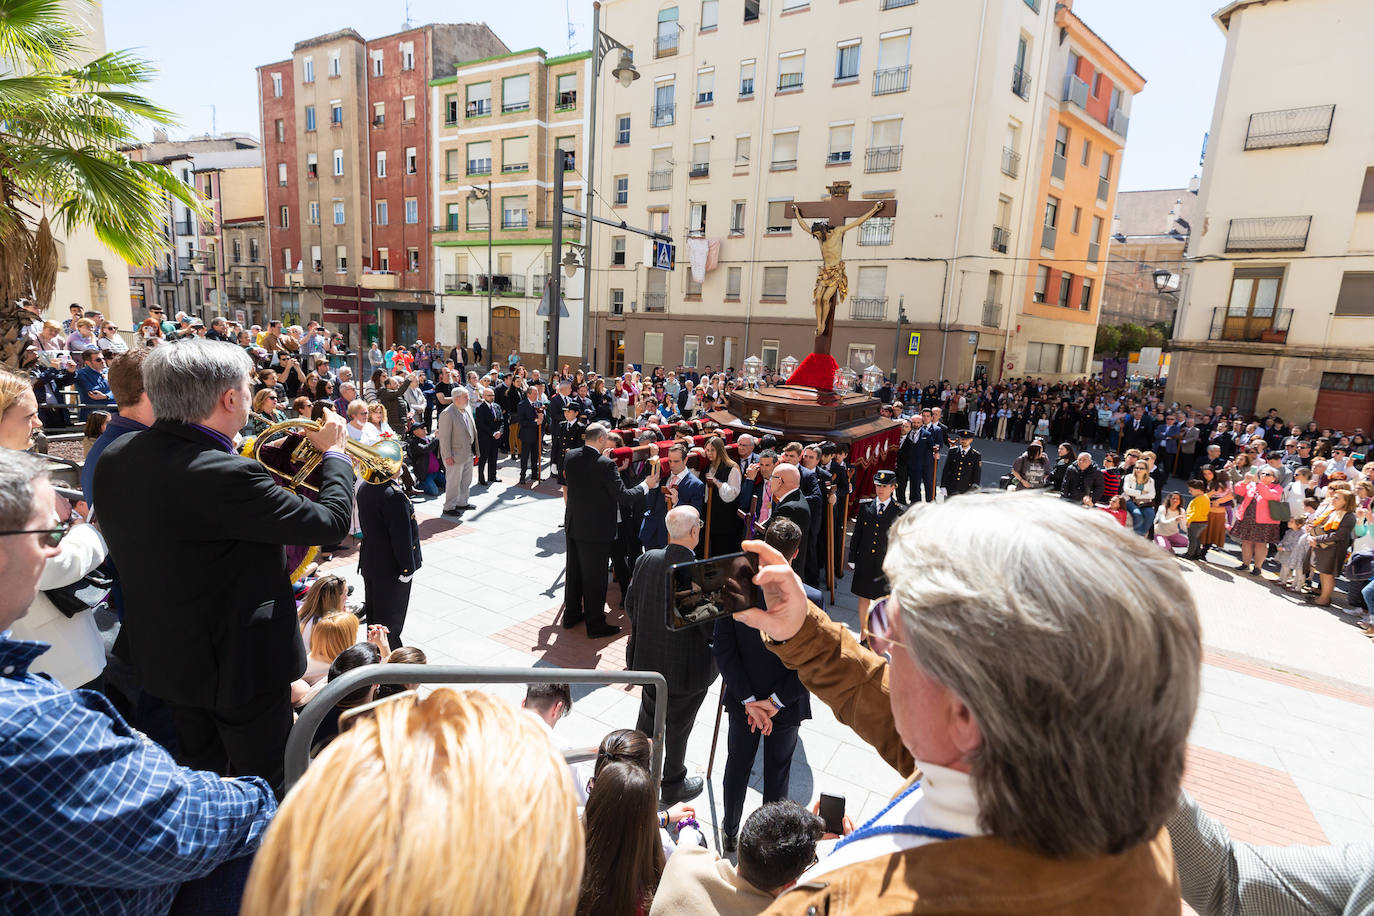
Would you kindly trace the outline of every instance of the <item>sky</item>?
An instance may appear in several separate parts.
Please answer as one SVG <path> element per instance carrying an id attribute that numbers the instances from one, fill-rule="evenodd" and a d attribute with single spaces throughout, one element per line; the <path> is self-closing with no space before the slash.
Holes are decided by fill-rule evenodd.
<path id="1" fill-rule="evenodd" d="M 401 30 L 408 12 L 413 23 L 483 21 L 513 50 L 539 45 L 552 55 L 589 48 L 593 12 L 589 0 L 509 0 L 499 3 L 458 0 L 300 0 L 242 0 L 230 6 L 169 14 L 165 0 L 105 0 L 106 39 L 110 49 L 136 49 L 155 64 L 160 74 L 145 94 L 177 114 L 182 126 L 171 131 L 173 138 L 212 131 L 259 134 L 254 67 L 289 57 L 294 41 L 351 26 L 368 39 Z M 1074 11 L 1148 81 L 1145 89 L 1132 103 L 1130 130 L 1120 188 L 1126 191 L 1184 186 L 1199 169 L 1202 141 L 1209 126 L 1225 41 L 1210 16 L 1223 0 L 1075 0 Z M 570 19 L 574 34 L 570 45 L 567 27 Z"/>

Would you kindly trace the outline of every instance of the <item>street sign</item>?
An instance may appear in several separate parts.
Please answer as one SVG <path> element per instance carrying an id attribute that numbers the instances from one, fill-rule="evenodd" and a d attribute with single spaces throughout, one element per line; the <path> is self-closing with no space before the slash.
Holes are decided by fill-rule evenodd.
<path id="1" fill-rule="evenodd" d="M 550 312 L 549 305 L 551 284 L 546 283 L 542 293 L 540 303 L 537 309 L 537 316 L 542 317 L 548 317 Z M 560 291 L 559 318 L 568 318 L 570 315 Z"/>
<path id="2" fill-rule="evenodd" d="M 670 271 L 674 269 L 675 261 L 675 247 L 673 243 L 652 238 L 649 242 L 651 249 L 651 255 L 649 261 L 649 266 L 656 269 Z"/>
<path id="3" fill-rule="evenodd" d="M 917 356 L 919 355 L 921 332 L 910 332 L 908 348 L 908 355 Z"/>

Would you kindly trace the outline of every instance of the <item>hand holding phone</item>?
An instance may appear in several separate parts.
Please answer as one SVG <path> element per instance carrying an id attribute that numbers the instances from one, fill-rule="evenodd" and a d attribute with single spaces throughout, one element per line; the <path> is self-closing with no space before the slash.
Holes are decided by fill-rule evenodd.
<path id="1" fill-rule="evenodd" d="M 845 796 L 831 794 L 822 792 L 813 810 L 824 820 L 826 834 L 838 837 L 852 831 L 852 825 L 849 831 L 845 831 L 845 809 L 846 801 Z"/>

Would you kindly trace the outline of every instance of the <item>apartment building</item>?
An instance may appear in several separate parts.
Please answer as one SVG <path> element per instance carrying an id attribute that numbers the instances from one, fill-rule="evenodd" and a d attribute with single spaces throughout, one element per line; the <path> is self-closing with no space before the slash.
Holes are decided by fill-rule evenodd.
<path id="1" fill-rule="evenodd" d="M 1122 192 L 1117 196 L 1098 324 L 1117 326 L 1129 322 L 1145 327 L 1156 325 L 1171 327 L 1178 302 L 1187 239 L 1197 215 L 1199 180 L 1195 177 L 1189 187 Z M 1170 274 L 1163 291 L 1157 288 L 1154 273 L 1163 270 Z"/>
<path id="2" fill-rule="evenodd" d="M 1276 408 L 1290 422 L 1316 421 L 1345 430 L 1374 428 L 1374 146 L 1371 142 L 1374 104 L 1363 84 L 1369 34 L 1374 34 L 1374 6 L 1363 0 L 1233 0 L 1213 16 L 1227 40 L 1202 178 L 1199 213 L 1189 240 L 1181 306 L 1174 333 L 1169 398 L 1197 405 L 1221 405 L 1248 413 Z"/>
<path id="3" fill-rule="evenodd" d="M 835 320 L 832 353 L 856 372 L 875 362 L 905 379 L 1022 373 L 1031 345 L 1040 374 L 1061 379 L 1084 371 L 1064 348 L 1054 366 L 1044 347 L 1068 339 L 1090 343 L 1099 290 L 1089 288 L 1089 311 L 1034 302 L 1031 283 L 1040 265 L 1087 275 L 1068 259 L 1086 259 L 1091 219 L 1083 215 L 1078 232 L 1043 247 L 1042 214 L 1052 191 L 1067 207 L 1090 205 L 1098 183 L 1078 175 L 1081 148 L 1074 146 L 1074 174 L 1056 175 L 1051 143 L 1061 122 L 1113 156 L 1108 185 L 1113 190 L 1130 97 L 1141 84 L 1071 13 L 1071 3 L 1041 5 L 1040 0 L 920 4 L 910 0 L 682 0 L 654 5 L 638 0 L 607 0 L 602 9 L 603 31 L 632 47 L 641 78 L 627 89 L 609 81 L 599 87 L 597 188 L 627 224 L 669 232 L 677 243 L 678 269 L 670 274 L 646 267 L 641 237 L 597 226 L 591 343 L 599 369 L 615 371 L 625 364 L 735 367 L 752 354 L 771 366 L 811 351 L 815 330 L 812 295 L 819 258 L 818 245 L 785 217 L 788 202 L 821 200 L 835 181 L 850 182 L 850 200 L 896 197 L 896 217 L 874 219 L 844 240 L 850 292 Z M 1088 75 L 1104 71 L 1102 108 L 1115 104 L 1119 132 L 1063 102 L 1070 50 Z M 707 269 L 698 283 L 687 266 L 694 248 Z M 909 332 L 921 332 L 918 355 L 908 354 Z"/>
<path id="4" fill-rule="evenodd" d="M 466 344 L 478 339 L 499 358 L 518 350 L 526 361 L 542 366 L 547 350 L 548 310 L 539 311 L 550 275 L 559 268 L 561 253 L 553 250 L 551 229 L 556 215 L 554 157 L 557 148 L 572 153 L 563 170 L 563 204 L 581 210 L 585 184 L 578 166 L 583 157 L 590 86 L 590 52 L 549 58 L 543 49 L 534 48 L 458 65 L 453 74 L 430 81 L 434 174 L 430 202 L 433 214 L 434 292 L 441 306 L 438 324 L 440 337 Z M 560 323 L 560 362 L 580 362 L 584 271 L 562 281 L 568 315 Z M 564 242 L 581 242 L 582 222 L 566 216 L 563 225 Z"/>
<path id="5" fill-rule="evenodd" d="M 362 287 L 381 304 L 361 325 L 341 322 L 352 346 L 379 334 L 385 342 L 434 337 L 433 300 L 430 290 L 430 224 L 421 216 L 431 180 L 428 79 L 451 71 L 458 61 L 504 52 L 507 47 L 483 24 L 428 24 L 369 41 L 350 28 L 297 42 L 289 59 L 257 67 L 266 174 L 267 287 L 280 316 L 297 322 L 324 317 L 325 286 Z"/>

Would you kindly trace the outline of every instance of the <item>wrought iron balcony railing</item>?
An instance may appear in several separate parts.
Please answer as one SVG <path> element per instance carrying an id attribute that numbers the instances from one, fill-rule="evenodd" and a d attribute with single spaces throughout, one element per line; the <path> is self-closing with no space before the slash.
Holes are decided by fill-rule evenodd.
<path id="1" fill-rule="evenodd" d="M 1011 86 L 1013 93 L 1020 97 L 1028 100 L 1030 95 L 1031 77 L 1029 73 L 1019 66 L 1014 66 L 1013 71 L 1013 77 Z"/>
<path id="2" fill-rule="evenodd" d="M 1214 307 L 1209 340 L 1285 344 L 1294 309 L 1288 308 L 1272 309 L 1263 313 L 1232 313 L 1228 306 Z"/>
<path id="3" fill-rule="evenodd" d="M 1248 150 L 1291 146 L 1327 144 L 1334 116 L 1335 104 L 1254 113 L 1250 116 L 1244 148 Z"/>
<path id="4" fill-rule="evenodd" d="M 650 191 L 657 191 L 670 189 L 672 185 L 672 172 L 671 168 L 652 170 L 648 173 L 648 187 Z"/>
<path id="5" fill-rule="evenodd" d="M 892 244 L 894 219 L 890 217 L 873 217 L 860 227 L 860 234 L 858 242 L 859 246 L 888 246 Z"/>
<path id="6" fill-rule="evenodd" d="M 1301 216 L 1230 219 L 1225 248 L 1226 252 L 1247 251 L 1301 251 L 1306 249 L 1312 216 Z"/>
<path id="7" fill-rule="evenodd" d="M 679 36 L 675 27 L 670 34 L 659 35 L 654 42 L 655 58 L 669 56 L 677 53 L 679 45 Z"/>
<path id="8" fill-rule="evenodd" d="M 852 150 L 842 150 L 838 151 L 832 151 L 827 154 L 827 164 L 839 164 L 851 162 L 852 157 Z"/>
<path id="9" fill-rule="evenodd" d="M 675 123 L 675 103 L 667 103 L 669 104 L 656 105 L 651 107 L 651 125 L 655 127 L 670 126 Z"/>
<path id="10" fill-rule="evenodd" d="M 917 0 L 881 0 L 881 10 L 888 10 L 914 5 Z"/>
<path id="11" fill-rule="evenodd" d="M 992 233 L 992 249 L 1001 253 L 1006 253 L 1009 248 L 1011 232 L 1009 228 L 994 225 Z"/>
<path id="12" fill-rule="evenodd" d="M 647 312 L 666 312 L 666 293 L 658 292 L 646 292 L 644 295 L 644 310 Z"/>
<path id="13" fill-rule="evenodd" d="M 710 167 L 708 162 L 701 162 L 699 163 L 692 163 L 689 170 L 689 177 L 693 178 L 709 177 Z"/>
<path id="14" fill-rule="evenodd" d="M 871 147 L 866 150 L 865 171 L 869 173 L 900 170 L 903 146 Z"/>
<path id="15" fill-rule="evenodd" d="M 1004 147 L 1002 152 L 1001 169 L 1006 175 L 1013 178 L 1017 178 L 1019 174 L 1020 155 L 1012 149 L 1008 147 Z"/>
<path id="16" fill-rule="evenodd" d="M 872 320 L 881 321 L 886 319 L 888 297 L 865 297 L 858 296 L 850 298 L 850 320 Z"/>
<path id="17" fill-rule="evenodd" d="M 882 95 L 903 92 L 909 90 L 910 65 L 886 68 L 875 71 L 872 95 Z"/>

